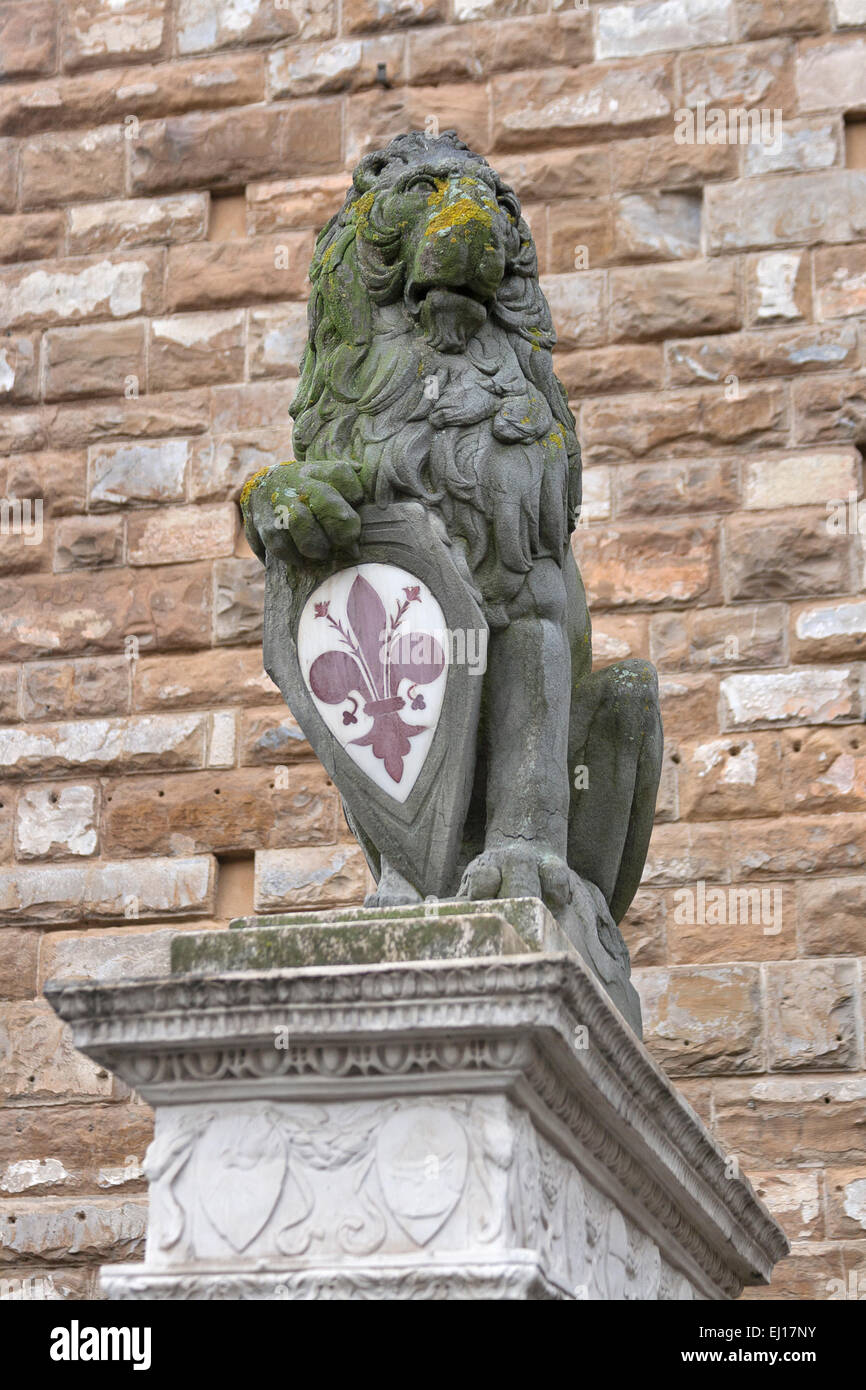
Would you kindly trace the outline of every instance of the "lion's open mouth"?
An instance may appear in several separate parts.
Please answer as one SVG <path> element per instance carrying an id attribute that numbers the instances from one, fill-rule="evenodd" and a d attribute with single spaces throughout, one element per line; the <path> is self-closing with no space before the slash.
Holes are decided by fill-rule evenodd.
<path id="1" fill-rule="evenodd" d="M 410 314 L 419 321 L 424 334 L 433 348 L 446 353 L 462 351 L 470 339 L 476 334 L 486 321 L 487 311 L 482 297 L 469 290 L 455 290 L 434 286 L 412 285 L 406 291 L 406 301 Z"/>

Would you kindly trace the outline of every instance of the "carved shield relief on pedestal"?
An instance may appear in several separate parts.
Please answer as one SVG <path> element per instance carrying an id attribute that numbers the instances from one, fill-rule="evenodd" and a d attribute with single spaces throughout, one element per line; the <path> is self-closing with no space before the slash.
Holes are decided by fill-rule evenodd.
<path id="1" fill-rule="evenodd" d="M 268 556 L 264 646 L 265 663 L 312 747 L 340 791 L 352 828 L 359 835 L 375 873 L 382 855 L 423 895 L 447 896 L 456 892 L 461 834 L 471 794 L 482 678 L 486 665 L 488 627 L 451 551 L 427 510 L 414 502 L 363 507 L 359 558 L 349 565 L 338 560 L 314 574 L 290 575 L 280 562 Z"/>

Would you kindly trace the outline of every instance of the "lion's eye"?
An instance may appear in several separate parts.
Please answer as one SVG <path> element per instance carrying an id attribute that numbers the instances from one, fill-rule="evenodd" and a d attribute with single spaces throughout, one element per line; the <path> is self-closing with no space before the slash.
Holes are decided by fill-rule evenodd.
<path id="1" fill-rule="evenodd" d="M 424 175 L 418 175 L 411 180 L 407 185 L 407 191 L 423 193 L 430 193 L 436 191 L 436 185 L 435 181 L 432 177 Z"/>

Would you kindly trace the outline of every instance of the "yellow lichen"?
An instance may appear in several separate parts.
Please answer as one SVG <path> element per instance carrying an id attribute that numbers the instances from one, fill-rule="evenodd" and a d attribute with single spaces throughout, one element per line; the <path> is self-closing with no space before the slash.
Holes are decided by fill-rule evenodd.
<path id="1" fill-rule="evenodd" d="M 425 230 L 425 236 L 433 236 L 440 232 L 450 231 L 456 227 L 464 226 L 476 221 L 485 227 L 491 227 L 491 214 L 469 198 L 459 198 L 447 206 L 429 221 Z"/>
<path id="2" fill-rule="evenodd" d="M 246 507 L 252 492 L 258 484 L 270 471 L 270 466 L 259 470 L 250 476 L 243 485 L 240 495 L 240 503 L 241 507 Z"/>

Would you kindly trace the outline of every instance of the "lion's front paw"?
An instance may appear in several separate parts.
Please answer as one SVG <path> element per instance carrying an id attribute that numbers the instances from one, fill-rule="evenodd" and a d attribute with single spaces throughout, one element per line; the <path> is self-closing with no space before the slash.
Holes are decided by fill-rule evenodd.
<path id="1" fill-rule="evenodd" d="M 538 897 L 555 912 L 561 909 L 569 901 L 573 876 L 565 860 L 546 845 L 516 842 L 485 850 L 467 866 L 460 885 L 459 896 L 474 900 Z"/>
<path id="2" fill-rule="evenodd" d="M 354 508 L 364 500 L 364 491 L 355 466 L 349 461 L 289 462 L 264 470 L 249 480 L 240 495 L 246 535 L 251 547 L 263 562 L 268 550 L 288 563 L 302 566 L 305 561 L 324 561 L 334 549 L 354 552 L 360 532 L 360 517 Z"/>

